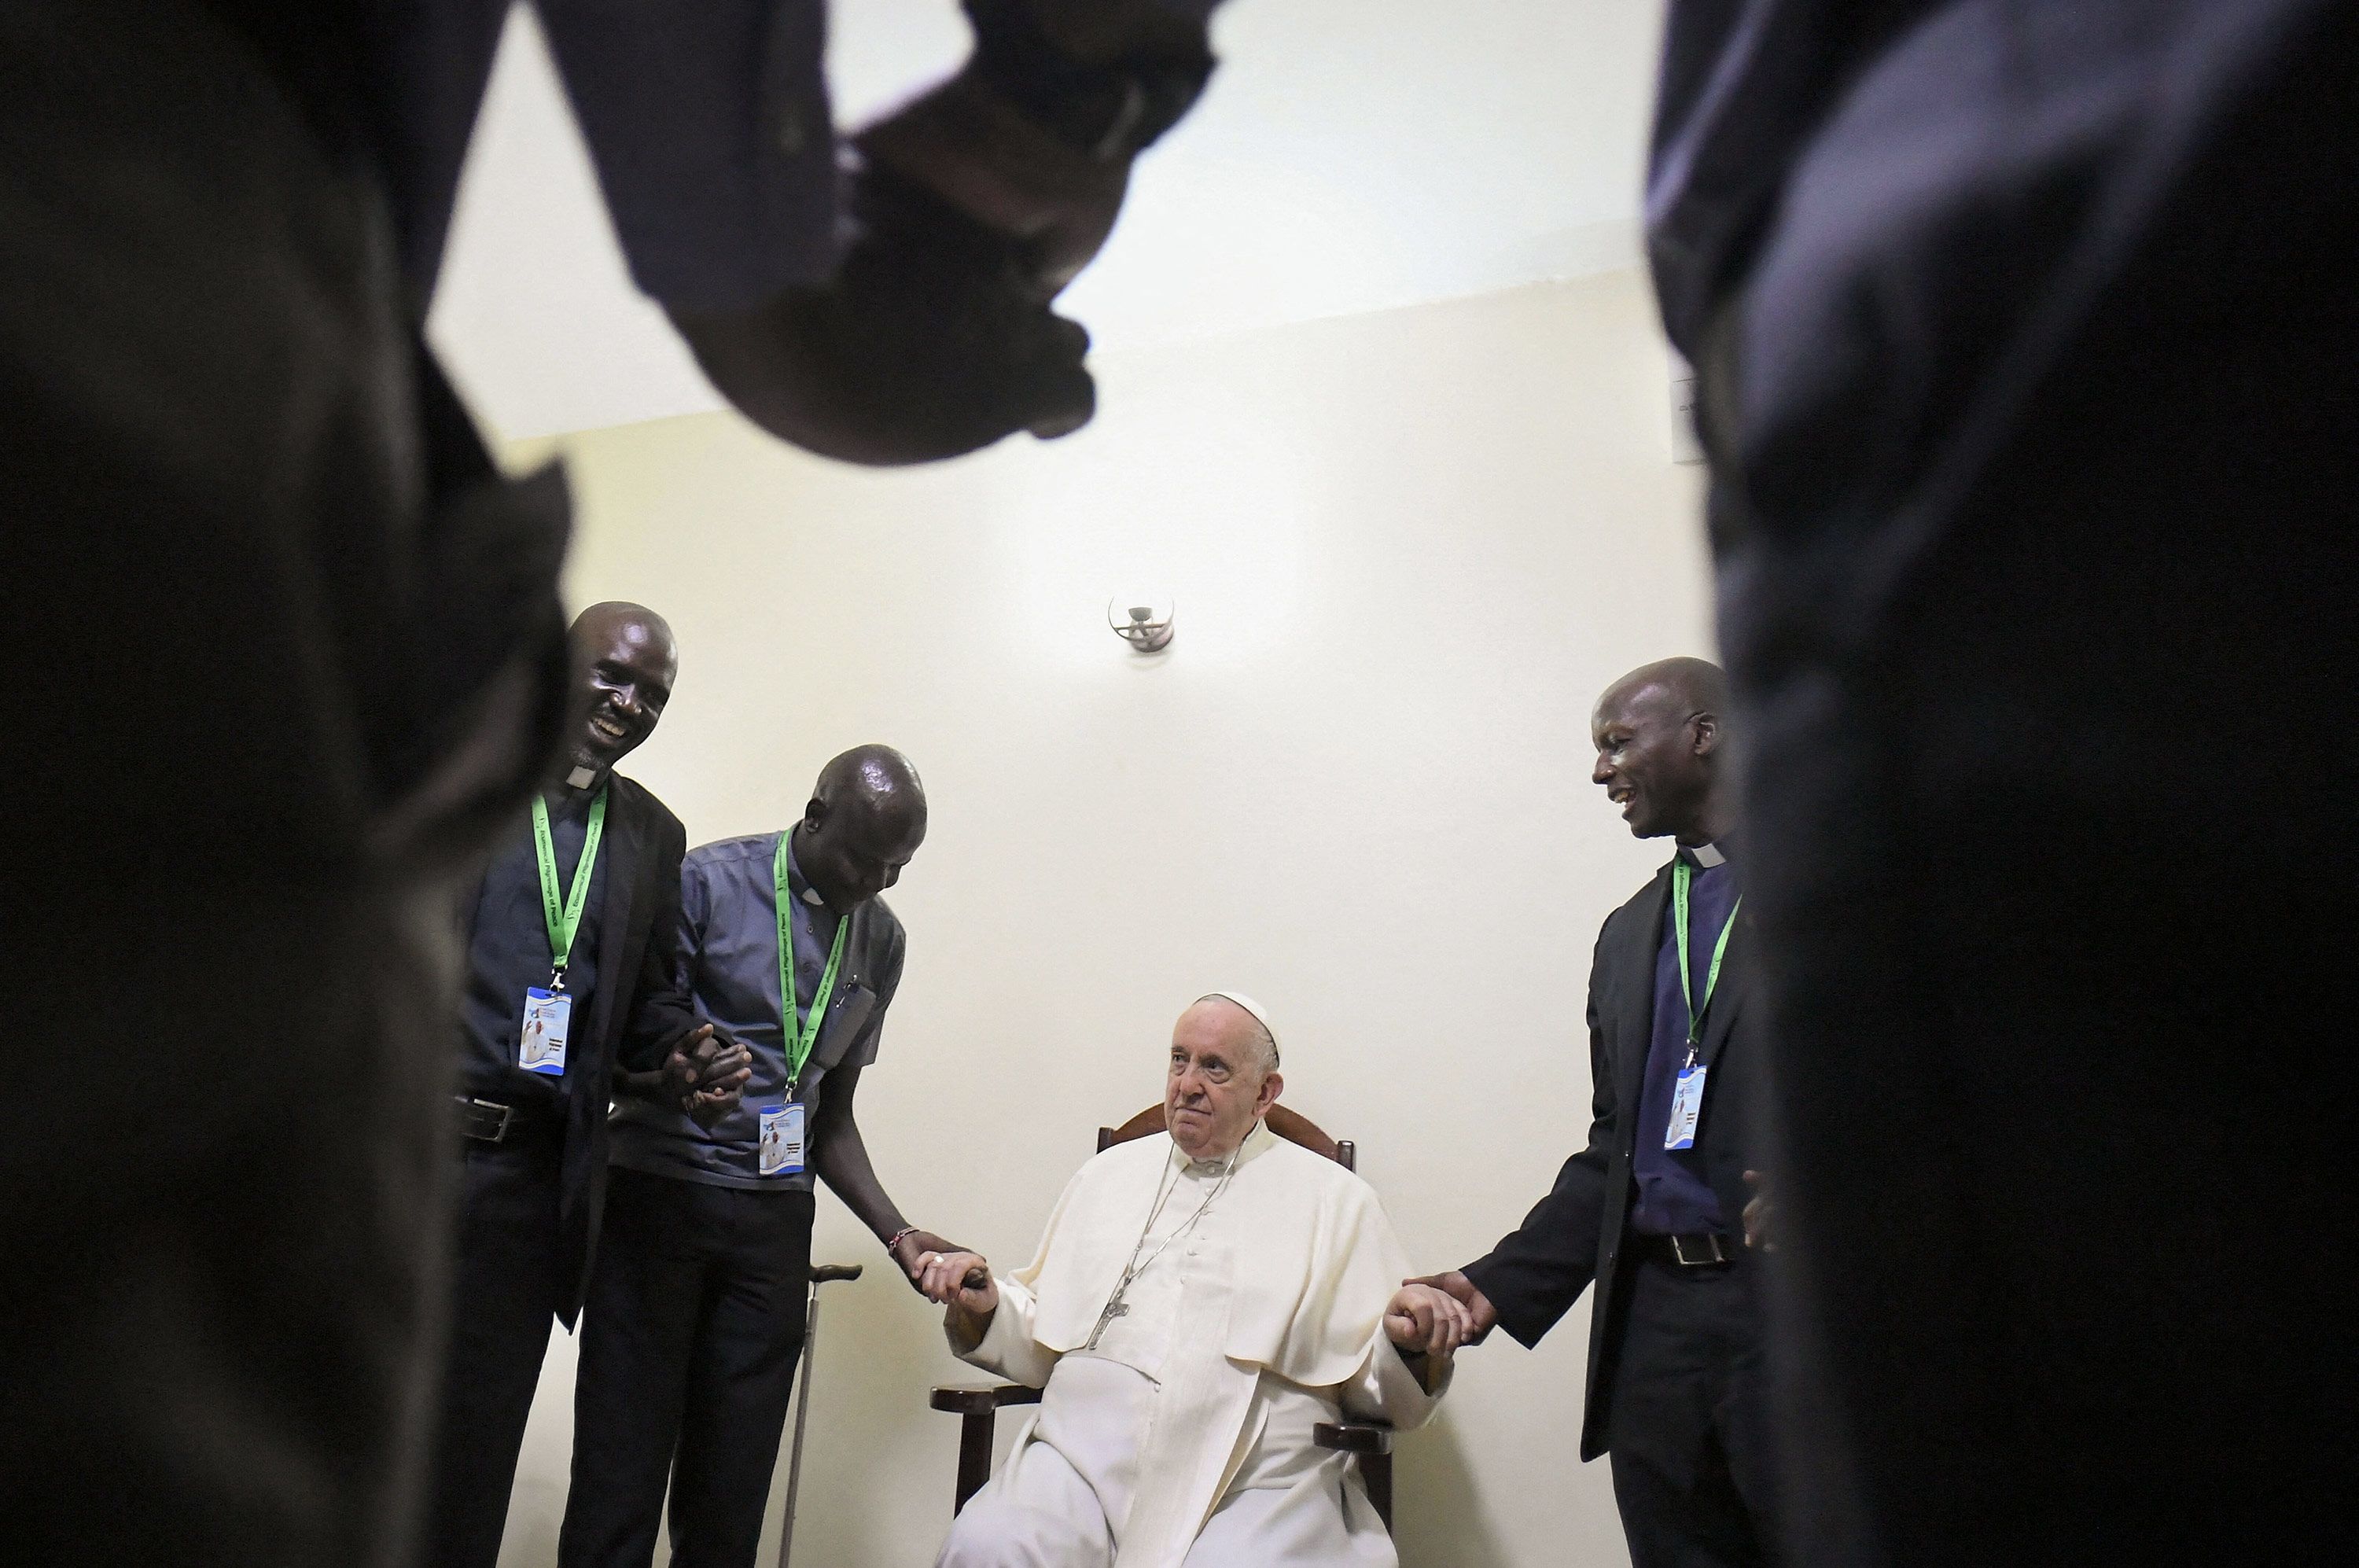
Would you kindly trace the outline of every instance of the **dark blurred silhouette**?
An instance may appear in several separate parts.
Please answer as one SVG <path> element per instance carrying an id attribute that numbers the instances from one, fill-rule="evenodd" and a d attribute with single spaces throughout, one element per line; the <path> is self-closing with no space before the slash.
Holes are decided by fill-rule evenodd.
<path id="1" fill-rule="evenodd" d="M 18 670 L 0 713 L 12 763 L 0 969 L 24 1057 L 0 1105 L 0 1509 L 27 1560 L 328 1565 L 406 1563 L 412 1557 L 420 1419 L 435 1367 L 458 909 L 484 848 L 554 760 L 566 676 L 556 578 L 568 525 L 560 476 L 503 477 L 418 338 L 507 0 L 53 0 L 0 8 L 0 463 L 8 484 L 0 561 Z M 666 306 L 721 389 L 762 425 L 813 450 L 871 463 L 949 456 L 1018 430 L 1061 434 L 1091 415 L 1084 333 L 1049 306 L 1111 228 L 1134 157 L 1189 109 L 1211 71 L 1200 0 L 968 0 L 979 47 L 956 77 L 841 149 L 823 90 L 821 0 L 538 0 L 636 283 Z M 93 1040 L 111 1059 L 103 1085 L 42 1082 L 33 1041 Z"/>
<path id="2" fill-rule="evenodd" d="M 2345 604 L 2359 575 L 2359 8 L 2339 0 L 2116 0 L 2109 5 L 1673 0 L 1650 191 L 1651 245 L 1667 321 L 1701 376 L 1723 643 L 1741 715 L 1748 887 L 1776 1027 L 1778 1238 L 1799 1563 L 1961 1565 L 2302 1560 L 2348 1538 L 2351 1244 L 2332 1211 L 2350 1079 L 2337 1007 L 2354 951 L 2354 657 Z"/>

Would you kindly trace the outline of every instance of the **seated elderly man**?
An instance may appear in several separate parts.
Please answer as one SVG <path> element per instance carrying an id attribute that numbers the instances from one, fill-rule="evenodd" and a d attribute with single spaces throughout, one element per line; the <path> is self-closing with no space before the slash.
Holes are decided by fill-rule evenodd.
<path id="1" fill-rule="evenodd" d="M 1276 1039 L 1260 1009 L 1243 996 L 1218 992 L 1190 1006 L 1174 1028 L 1165 1102 L 1169 1134 L 1114 1147 L 1082 1166 L 1060 1199 L 1032 1265 L 1005 1279 L 972 1252 L 924 1257 L 919 1287 L 949 1308 L 947 1330 L 957 1355 L 1006 1377 L 1045 1389 L 1038 1416 L 999 1474 L 959 1515 L 939 1560 L 939 1568 L 1245 1568 L 1397 1563 L 1391 1543 L 1343 1456 L 1314 1446 L 1314 1424 L 1348 1413 L 1414 1427 L 1429 1418 L 1472 1321 L 1456 1301 L 1427 1286 L 1401 1286 L 1408 1262 L 1370 1186 L 1337 1164 L 1273 1136 L 1262 1120 L 1283 1089 Z"/>

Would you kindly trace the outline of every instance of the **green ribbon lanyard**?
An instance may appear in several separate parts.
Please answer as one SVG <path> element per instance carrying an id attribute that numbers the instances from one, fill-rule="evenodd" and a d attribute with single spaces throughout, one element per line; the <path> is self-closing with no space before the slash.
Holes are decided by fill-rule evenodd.
<path id="1" fill-rule="evenodd" d="M 564 975 L 584 907 L 603 835 L 603 826 L 607 805 L 607 792 L 603 787 L 591 807 L 583 844 L 574 872 L 570 892 L 560 896 L 549 817 L 545 800 L 537 794 L 533 800 L 535 843 L 546 927 L 552 955 L 552 990 L 562 991 Z"/>
<path id="2" fill-rule="evenodd" d="M 1692 870 L 1685 857 L 1675 859 L 1672 880 L 1675 929 L 1683 998 L 1689 1005 L 1688 1053 L 1684 1066 L 1694 1067 L 1700 1059 L 1702 1020 L 1709 1007 L 1742 897 L 1733 906 L 1717 941 L 1707 975 L 1702 1006 L 1694 1004 L 1689 953 L 1689 896 Z"/>
<path id="3" fill-rule="evenodd" d="M 804 1021 L 798 1024 L 793 953 L 791 911 L 795 899 L 788 884 L 790 829 L 781 833 L 774 858 L 774 870 L 782 1005 L 782 1022 L 787 1064 L 787 1101 L 793 1102 L 803 1069 L 818 1040 L 833 993 L 849 923 L 849 917 L 839 917 L 831 951 L 816 994 Z"/>

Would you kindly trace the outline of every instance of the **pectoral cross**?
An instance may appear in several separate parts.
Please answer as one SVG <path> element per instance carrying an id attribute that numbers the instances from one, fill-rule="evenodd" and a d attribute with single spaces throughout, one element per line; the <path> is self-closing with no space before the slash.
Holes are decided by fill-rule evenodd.
<path id="1" fill-rule="evenodd" d="M 1103 1334 L 1114 1320 L 1128 1313 L 1129 1308 L 1122 1297 L 1122 1290 L 1118 1289 L 1110 1298 L 1099 1315 L 1091 1335 L 1084 1345 L 1085 1349 L 1095 1350 Z"/>

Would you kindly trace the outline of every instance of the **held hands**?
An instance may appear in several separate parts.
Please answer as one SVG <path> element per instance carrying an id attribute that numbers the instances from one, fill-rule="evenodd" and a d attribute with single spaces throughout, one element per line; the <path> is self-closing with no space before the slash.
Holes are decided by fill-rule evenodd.
<path id="1" fill-rule="evenodd" d="M 684 1113 L 704 1127 L 712 1128 L 737 1106 L 744 1086 L 751 1078 L 751 1053 L 744 1045 L 716 1034 L 715 1025 L 704 1024 L 676 1041 L 661 1067 L 660 1101 Z"/>
<path id="2" fill-rule="evenodd" d="M 912 1281 L 929 1300 L 966 1312 L 977 1319 L 987 1320 L 995 1312 L 1000 1295 L 986 1259 L 975 1253 L 961 1250 L 941 1251 L 929 1250 L 919 1255 Z"/>
<path id="3" fill-rule="evenodd" d="M 1212 67 L 1201 27 L 1163 5 L 1081 0 L 968 3 L 978 26 L 979 49 L 956 75 L 853 137 L 848 197 L 853 238 L 834 278 L 792 288 L 749 310 L 673 312 L 673 321 L 714 386 L 756 423 L 807 451 L 877 466 L 934 461 L 974 450 L 1021 430 L 1048 440 L 1079 430 L 1094 414 L 1094 383 L 1083 365 L 1089 334 L 1049 306 L 1103 246 L 1122 207 L 1136 152 L 1188 109 Z M 1112 92 L 1125 109 L 1081 136 L 1068 114 Z"/>
<path id="4" fill-rule="evenodd" d="M 970 68 L 859 136 L 847 194 L 855 234 L 836 276 L 826 283 L 795 287 L 746 311 L 674 314 L 674 321 L 713 384 L 756 423 L 803 449 L 864 465 L 894 465 L 939 460 L 978 449 L 1021 430 L 1048 440 L 1080 430 L 1094 414 L 1094 383 L 1083 365 L 1089 334 L 1049 303 L 1102 245 L 1124 199 L 1129 160 L 1099 163 L 1062 146 L 1006 103 Z"/>
<path id="5" fill-rule="evenodd" d="M 1496 1308 L 1462 1271 L 1452 1271 L 1405 1280 L 1405 1287 L 1428 1287 L 1445 1294 L 1466 1310 L 1469 1328 L 1462 1337 L 1462 1344 L 1479 1345 L 1497 1323 Z"/>
<path id="6" fill-rule="evenodd" d="M 1389 1304 L 1383 1323 L 1386 1334 L 1404 1354 L 1445 1358 L 1472 1337 L 1472 1316 L 1465 1305 L 1451 1295 L 1429 1284 L 1406 1282 Z"/>
<path id="7" fill-rule="evenodd" d="M 929 1231 L 912 1228 L 903 1234 L 888 1247 L 889 1254 L 914 1288 L 923 1290 L 920 1283 L 925 1259 L 931 1255 L 946 1255 L 966 1251 L 956 1244 Z"/>
<path id="8" fill-rule="evenodd" d="M 1125 195 L 1131 165 L 1129 158 L 1097 159 L 1058 140 L 1007 102 L 972 64 L 957 75 L 858 135 L 854 144 L 871 167 L 915 182 L 967 216 L 1014 241 L 1021 272 L 1012 280 L 1038 304 L 1045 305 L 1092 261 L 1110 233 Z"/>

